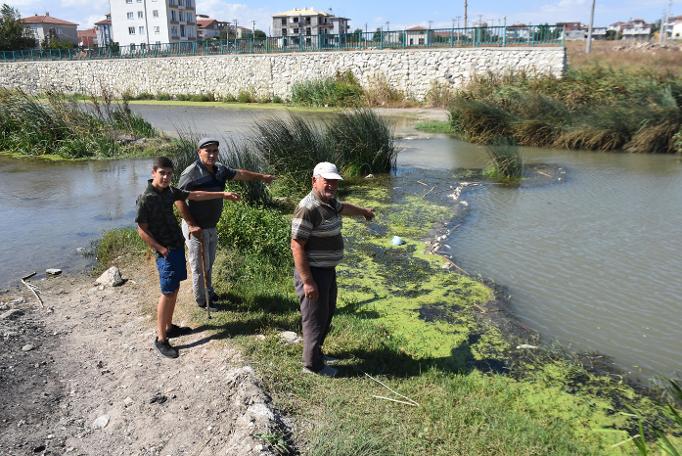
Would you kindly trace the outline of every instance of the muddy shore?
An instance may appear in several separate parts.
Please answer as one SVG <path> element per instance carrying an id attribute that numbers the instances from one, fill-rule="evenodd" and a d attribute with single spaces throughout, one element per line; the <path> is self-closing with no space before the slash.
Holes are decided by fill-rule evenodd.
<path id="1" fill-rule="evenodd" d="M 41 291 L 46 306 L 42 308 L 31 294 L 17 288 L 1 293 L 0 329 L 4 349 L 0 352 L 0 426 L 0 455 L 48 454 L 91 455 L 96 454 L 145 455 L 275 455 L 267 436 L 283 436 L 288 433 L 286 425 L 272 407 L 253 370 L 229 343 L 211 339 L 206 327 L 198 327 L 193 334 L 173 340 L 182 352 L 180 358 L 173 360 L 161 357 L 152 346 L 154 335 L 153 306 L 158 296 L 155 272 L 144 265 L 121 269 L 129 281 L 120 287 L 93 286 L 94 280 L 84 275 L 65 276 L 33 281 Z M 181 292 L 176 313 L 178 324 L 189 322 L 191 296 Z"/>

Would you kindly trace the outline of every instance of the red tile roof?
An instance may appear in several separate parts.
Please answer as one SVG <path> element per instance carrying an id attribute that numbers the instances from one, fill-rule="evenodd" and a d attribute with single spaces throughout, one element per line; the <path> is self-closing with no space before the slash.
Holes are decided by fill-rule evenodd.
<path id="1" fill-rule="evenodd" d="M 20 19 L 21 22 L 27 24 L 44 24 L 65 25 L 69 25 L 76 26 L 79 24 L 60 19 L 47 15 L 35 15 Z"/>
<path id="2" fill-rule="evenodd" d="M 204 28 L 206 27 L 210 27 L 212 24 L 217 22 L 217 20 L 213 19 L 197 19 L 197 23 L 198 27 Z"/>
<path id="3" fill-rule="evenodd" d="M 111 25 L 111 19 L 104 19 L 94 23 L 96 24 L 94 25 Z"/>

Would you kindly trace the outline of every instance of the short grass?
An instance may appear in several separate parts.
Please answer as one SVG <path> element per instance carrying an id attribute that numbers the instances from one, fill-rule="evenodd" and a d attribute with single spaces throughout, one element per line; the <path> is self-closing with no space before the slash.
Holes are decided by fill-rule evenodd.
<path id="1" fill-rule="evenodd" d="M 425 132 L 429 133 L 450 134 L 452 133 L 452 128 L 449 122 L 447 121 L 429 120 L 431 121 L 423 121 L 419 122 L 415 125 L 415 129 Z"/>

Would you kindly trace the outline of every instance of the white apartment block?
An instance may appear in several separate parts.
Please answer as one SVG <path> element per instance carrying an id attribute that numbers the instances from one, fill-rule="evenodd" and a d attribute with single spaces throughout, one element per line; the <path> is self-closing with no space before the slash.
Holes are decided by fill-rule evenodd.
<path id="1" fill-rule="evenodd" d="M 195 0 L 110 0 L 113 41 L 118 43 L 120 47 L 129 46 L 135 47 L 187 41 L 193 41 L 197 40 L 196 7 Z"/>
<path id="2" fill-rule="evenodd" d="M 323 12 L 308 8 L 301 9 L 297 8 L 295 9 L 276 14 L 272 16 L 272 36 L 288 39 L 290 44 L 299 44 L 300 39 L 304 39 L 306 45 L 310 45 L 314 39 L 321 42 L 323 38 L 325 44 L 332 44 L 338 42 L 338 35 L 348 33 L 350 28 L 349 24 L 350 19 L 342 17 L 336 16 L 330 12 Z M 337 37 L 327 39 L 324 35 L 337 35 Z"/>

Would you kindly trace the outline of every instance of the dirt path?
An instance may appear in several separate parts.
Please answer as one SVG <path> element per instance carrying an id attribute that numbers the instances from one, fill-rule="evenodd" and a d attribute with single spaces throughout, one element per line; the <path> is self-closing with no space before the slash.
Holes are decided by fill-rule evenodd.
<path id="1" fill-rule="evenodd" d="M 253 371 L 227 342 L 211 340 L 208 332 L 200 332 L 174 340 L 174 345 L 180 347 L 181 355 L 176 361 L 161 357 L 153 348 L 154 322 L 151 310 L 158 294 L 154 271 L 143 269 L 122 271 L 130 280 L 120 288 L 94 287 L 92 278 L 83 277 L 59 277 L 35 282 L 42 292 L 46 308 L 42 309 L 31 295 L 14 290 L 0 295 L 0 336 L 3 340 L 0 357 L 0 455 L 53 454 L 86 455 L 267 455 L 276 453 L 265 441 L 275 441 L 287 433 L 286 427 L 271 407 Z M 189 309 L 190 297 L 185 283 L 178 304 L 176 323 L 183 323 L 183 310 Z"/>

